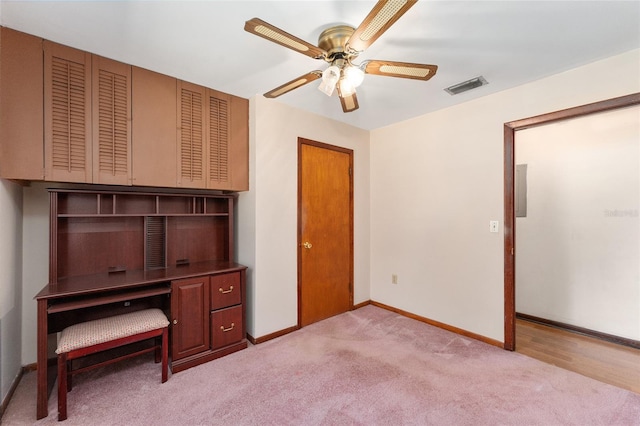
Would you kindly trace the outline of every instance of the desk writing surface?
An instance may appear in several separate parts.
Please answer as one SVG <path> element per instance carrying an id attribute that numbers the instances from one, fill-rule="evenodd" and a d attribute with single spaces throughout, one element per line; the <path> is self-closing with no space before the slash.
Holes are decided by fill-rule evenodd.
<path id="1" fill-rule="evenodd" d="M 140 286 L 147 286 L 152 284 L 203 275 L 223 273 L 238 270 L 246 269 L 246 266 L 226 261 L 208 261 L 179 266 L 173 266 L 161 269 L 147 270 L 133 270 L 120 272 L 96 274 L 63 278 L 56 283 L 47 284 L 35 297 L 36 300 L 61 298 L 69 296 L 86 295 L 108 291 L 130 289 Z"/>

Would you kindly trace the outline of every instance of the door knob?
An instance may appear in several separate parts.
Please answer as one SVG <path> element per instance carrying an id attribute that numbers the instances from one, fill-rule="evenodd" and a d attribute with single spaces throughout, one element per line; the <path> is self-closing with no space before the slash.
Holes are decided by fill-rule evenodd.
<path id="1" fill-rule="evenodd" d="M 311 249 L 312 248 L 312 244 L 308 242 L 304 242 L 303 245 L 303 247 L 307 249 Z"/>

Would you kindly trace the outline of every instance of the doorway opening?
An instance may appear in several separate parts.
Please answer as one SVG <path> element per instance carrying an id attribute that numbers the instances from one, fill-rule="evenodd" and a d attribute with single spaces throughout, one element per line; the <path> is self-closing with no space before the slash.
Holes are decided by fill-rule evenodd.
<path id="1" fill-rule="evenodd" d="M 515 132 L 529 128 L 554 122 L 636 105 L 640 105 L 640 94 L 634 94 L 581 106 L 515 121 L 504 124 L 504 195 L 505 217 L 504 272 L 504 348 L 513 351 L 516 347 L 516 301 L 515 297 L 516 245 L 515 196 L 515 175 L 516 171 L 515 150 Z"/>

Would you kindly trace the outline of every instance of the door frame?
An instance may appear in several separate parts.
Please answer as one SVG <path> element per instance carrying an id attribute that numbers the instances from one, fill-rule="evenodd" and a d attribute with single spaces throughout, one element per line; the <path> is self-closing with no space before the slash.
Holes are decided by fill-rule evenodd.
<path id="1" fill-rule="evenodd" d="M 515 209 L 515 131 L 559 121 L 636 105 L 640 105 L 640 93 L 632 94 L 540 115 L 510 122 L 504 124 L 504 253 L 504 350 L 515 351 L 515 321 L 516 317 L 515 294 L 515 264 L 516 257 L 515 238 L 516 234 Z"/>
<path id="2" fill-rule="evenodd" d="M 353 150 L 329 144 L 298 137 L 298 171 L 297 190 L 298 194 L 297 205 L 297 285 L 298 292 L 297 297 L 298 310 L 297 329 L 301 328 L 302 320 L 302 270 L 301 266 L 302 258 L 302 202 L 302 187 L 301 183 L 302 173 L 302 149 L 303 145 L 307 145 L 330 150 L 342 153 L 349 155 L 350 178 L 349 183 L 349 259 L 349 310 L 353 310 L 354 304 L 354 189 L 353 178 L 354 174 L 353 161 Z"/>

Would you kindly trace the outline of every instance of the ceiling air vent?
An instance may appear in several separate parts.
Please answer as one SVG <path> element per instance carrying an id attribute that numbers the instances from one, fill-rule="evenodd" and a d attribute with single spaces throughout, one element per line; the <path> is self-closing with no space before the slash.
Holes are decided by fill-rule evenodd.
<path id="1" fill-rule="evenodd" d="M 480 76 L 475 78 L 453 85 L 444 89 L 447 92 L 451 95 L 456 95 L 470 90 L 479 87 L 483 86 L 488 84 L 484 77 Z"/>

